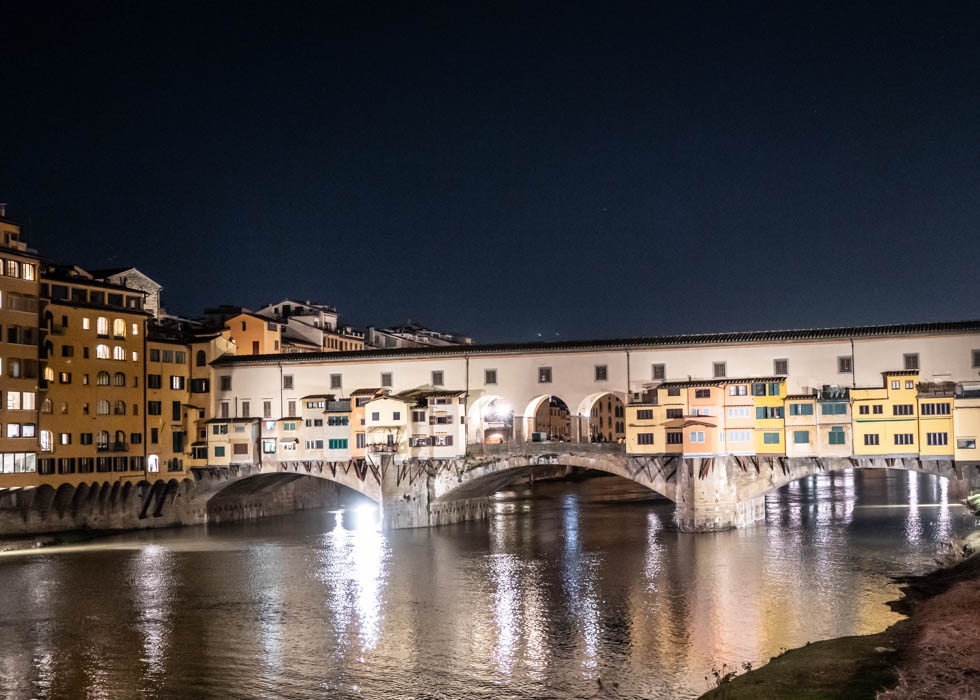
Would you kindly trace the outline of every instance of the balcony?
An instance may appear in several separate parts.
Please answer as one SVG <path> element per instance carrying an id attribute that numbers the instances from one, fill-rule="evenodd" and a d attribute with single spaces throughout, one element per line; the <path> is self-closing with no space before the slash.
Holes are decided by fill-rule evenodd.
<path id="1" fill-rule="evenodd" d="M 97 445 L 96 449 L 98 453 L 125 452 L 128 451 L 128 445 L 124 442 L 114 442 L 110 443 Z"/>

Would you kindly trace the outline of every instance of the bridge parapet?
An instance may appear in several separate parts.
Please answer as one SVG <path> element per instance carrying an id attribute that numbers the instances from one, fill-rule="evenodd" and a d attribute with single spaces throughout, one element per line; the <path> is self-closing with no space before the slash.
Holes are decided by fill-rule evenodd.
<path id="1" fill-rule="evenodd" d="M 626 454 L 625 445 L 621 443 L 584 443 L 562 442 L 515 442 L 495 444 L 472 444 L 467 447 L 466 459 L 477 459 L 485 457 L 501 458 L 513 456 L 522 456 L 556 454 L 622 455 Z"/>

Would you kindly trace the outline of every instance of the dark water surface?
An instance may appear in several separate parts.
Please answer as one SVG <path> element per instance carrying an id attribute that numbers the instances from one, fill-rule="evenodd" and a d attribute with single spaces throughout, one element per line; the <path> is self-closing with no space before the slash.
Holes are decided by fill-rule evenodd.
<path id="1" fill-rule="evenodd" d="M 314 511 L 257 523 L 120 535 L 90 544 L 0 555 L 0 697 L 149 698 L 179 697 L 390 698 L 421 697 L 692 697 L 707 689 L 711 667 L 763 661 L 785 649 L 828 637 L 879 631 L 899 618 L 884 605 L 899 594 L 887 576 L 929 569 L 940 541 L 969 529 L 975 521 L 962 506 L 948 504 L 944 480 L 924 475 L 876 471 L 813 477 L 769 496 L 767 524 L 724 533 L 691 536 L 671 529 L 673 507 L 623 479 L 605 478 L 578 483 L 542 483 L 498 495 L 498 513 L 492 521 L 424 530 L 379 533 L 368 510 Z"/>

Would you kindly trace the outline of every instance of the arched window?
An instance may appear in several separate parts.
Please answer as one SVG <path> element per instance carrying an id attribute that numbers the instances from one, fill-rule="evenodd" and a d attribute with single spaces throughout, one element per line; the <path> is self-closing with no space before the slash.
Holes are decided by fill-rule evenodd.
<path id="1" fill-rule="evenodd" d="M 96 357 L 99 359 L 110 359 L 110 353 L 109 346 L 104 344 L 99 344 L 96 348 Z"/>
<path id="2" fill-rule="evenodd" d="M 147 472 L 159 472 L 159 456 L 155 454 L 150 454 L 147 458 Z"/>
<path id="3" fill-rule="evenodd" d="M 68 403 L 63 401 L 61 404 L 60 409 L 61 414 L 68 414 L 69 412 L 69 408 Z"/>
<path id="4" fill-rule="evenodd" d="M 108 386 L 110 383 L 110 374 L 106 371 L 98 371 L 97 378 L 97 385 L 104 386 Z"/>
<path id="5" fill-rule="evenodd" d="M 50 398 L 46 398 L 42 403 L 41 408 L 41 413 L 48 414 L 53 413 L 53 403 Z"/>
<path id="6" fill-rule="evenodd" d="M 45 381 L 53 382 L 55 378 L 54 370 L 50 367 L 45 367 L 43 377 Z"/>
<path id="7" fill-rule="evenodd" d="M 196 354 L 196 366 L 201 367 L 207 364 L 206 354 L 204 350 L 198 350 Z"/>
<path id="8" fill-rule="evenodd" d="M 109 331 L 108 320 L 104 317 L 98 317 L 96 326 L 97 334 L 107 336 Z"/>
<path id="9" fill-rule="evenodd" d="M 126 333 L 126 323 L 121 319 L 114 319 L 113 324 L 113 335 L 116 337 L 125 337 Z"/>
<path id="10" fill-rule="evenodd" d="M 106 430 L 102 430 L 97 432 L 96 437 L 96 445 L 98 450 L 107 450 L 109 443 L 109 434 Z"/>
<path id="11" fill-rule="evenodd" d="M 126 403 L 121 400 L 115 400 L 113 408 L 113 415 L 126 415 Z"/>
<path id="12" fill-rule="evenodd" d="M 103 399 L 97 402 L 97 415 L 108 415 L 110 411 L 110 406 L 108 401 Z"/>
<path id="13" fill-rule="evenodd" d="M 118 430 L 115 433 L 115 438 L 114 442 L 118 445 L 123 445 L 126 439 L 124 431 Z"/>
<path id="14" fill-rule="evenodd" d="M 40 433 L 40 449 L 44 452 L 51 452 L 53 445 L 53 437 L 51 431 L 41 430 Z"/>
<path id="15" fill-rule="evenodd" d="M 119 387 L 126 387 L 126 377 L 124 373 L 120 372 L 116 372 L 113 376 L 113 385 Z"/>
<path id="16" fill-rule="evenodd" d="M 115 346 L 113 349 L 113 359 L 118 360 L 125 360 L 126 356 L 125 349 L 121 346 Z"/>

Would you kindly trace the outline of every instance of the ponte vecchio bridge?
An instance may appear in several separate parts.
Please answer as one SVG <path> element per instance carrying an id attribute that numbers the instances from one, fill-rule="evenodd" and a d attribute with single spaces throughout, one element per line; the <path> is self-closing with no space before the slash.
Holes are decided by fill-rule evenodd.
<path id="1" fill-rule="evenodd" d="M 294 414 L 305 396 L 331 394 L 342 398 L 368 386 L 392 392 L 453 390 L 461 396 L 465 442 L 452 456 L 437 458 L 385 455 L 338 461 L 328 458 L 278 459 L 252 458 L 247 462 L 202 470 L 198 478 L 218 484 L 272 473 L 320 476 L 349 486 L 381 503 L 386 527 L 426 526 L 486 516 L 492 491 L 538 467 L 560 465 L 596 469 L 635 480 L 677 503 L 678 524 L 688 530 L 709 530 L 743 525 L 764 517 L 764 494 L 810 474 L 853 468 L 899 468 L 945 476 L 960 491 L 980 482 L 977 461 L 949 456 L 931 459 L 902 456 L 800 457 L 751 455 L 628 455 L 622 443 L 593 443 L 595 405 L 604 401 L 622 406 L 641 399 L 647 389 L 663 382 L 730 377 L 784 376 L 788 393 L 804 395 L 825 387 L 881 386 L 882 371 L 916 369 L 920 381 L 938 384 L 977 381 L 980 362 L 980 322 L 962 322 L 694 335 L 555 343 L 507 344 L 284 355 L 226 356 L 213 362 L 214 415 L 236 418 L 244 404 L 271 407 L 275 419 Z M 567 441 L 533 442 L 543 406 L 567 406 Z M 625 423 L 625 413 L 605 418 Z"/>

